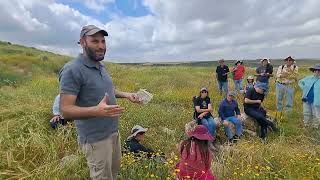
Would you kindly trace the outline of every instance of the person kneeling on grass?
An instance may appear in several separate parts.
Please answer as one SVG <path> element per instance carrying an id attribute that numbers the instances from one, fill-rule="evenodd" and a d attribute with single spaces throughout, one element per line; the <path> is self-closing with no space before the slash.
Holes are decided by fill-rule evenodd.
<path id="1" fill-rule="evenodd" d="M 58 124 L 66 125 L 67 124 L 67 120 L 65 120 L 62 116 L 60 112 L 60 95 L 61 94 L 57 95 L 54 101 L 53 108 L 52 106 L 53 115 L 54 115 L 50 121 L 49 120 L 50 126 L 54 129 L 56 129 L 58 126 Z"/>
<path id="2" fill-rule="evenodd" d="M 237 141 L 241 137 L 242 133 L 242 123 L 241 119 L 240 112 L 237 101 L 234 99 L 235 95 L 235 93 L 233 92 L 228 92 L 227 97 L 220 103 L 219 110 L 219 115 L 221 119 L 226 134 L 230 143 Z M 231 123 L 232 123 L 235 125 L 236 129 L 236 133 L 234 136 L 230 128 Z"/>
<path id="3" fill-rule="evenodd" d="M 308 68 L 315 74 L 304 78 L 299 81 L 299 85 L 303 92 L 302 100 L 303 102 L 303 106 L 304 122 L 305 126 L 307 126 L 311 125 L 315 128 L 319 128 L 320 126 L 320 64 L 318 65 L 317 65 L 313 68 Z"/>
<path id="4" fill-rule="evenodd" d="M 261 105 L 264 99 L 265 95 L 265 93 L 268 89 L 268 85 L 265 83 L 256 83 L 256 85 L 252 88 L 247 91 L 244 102 L 244 110 L 246 114 L 256 120 L 261 127 L 260 135 L 260 139 L 261 137 L 263 143 L 266 143 L 267 131 L 268 127 L 270 127 L 273 131 L 278 132 L 278 129 L 272 121 L 267 120 L 266 116 L 266 112 Z"/>
<path id="5" fill-rule="evenodd" d="M 215 136 L 216 126 L 216 122 L 215 122 L 211 113 L 213 111 L 207 88 L 204 87 L 200 89 L 200 96 L 198 96 L 195 102 L 196 118 L 200 119 L 201 120 L 201 124 L 205 126 L 208 130 L 210 134 L 214 137 Z"/>
<path id="6" fill-rule="evenodd" d="M 209 147 L 209 141 L 213 141 L 213 138 L 208 132 L 207 128 L 202 125 L 197 125 L 193 131 L 187 133 L 188 139 L 181 142 L 178 149 L 180 157 L 180 160 L 176 166 L 177 176 L 179 180 L 185 179 L 202 180 L 214 180 L 214 177 L 211 171 L 212 153 Z"/>
<path id="7" fill-rule="evenodd" d="M 129 136 L 128 137 L 126 141 L 126 147 L 130 152 L 137 153 L 146 153 L 147 155 L 147 157 L 151 157 L 154 152 L 154 150 L 147 148 L 140 143 L 143 141 L 144 141 L 145 135 L 148 129 L 143 127 L 139 125 L 135 125 L 132 129 L 131 131 L 131 135 Z"/>

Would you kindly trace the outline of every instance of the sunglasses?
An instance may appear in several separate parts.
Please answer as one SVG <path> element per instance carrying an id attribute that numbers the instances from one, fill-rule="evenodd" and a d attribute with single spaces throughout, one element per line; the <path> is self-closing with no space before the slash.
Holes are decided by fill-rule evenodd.
<path id="1" fill-rule="evenodd" d="M 207 91 L 201 91 L 201 93 L 207 93 Z"/>

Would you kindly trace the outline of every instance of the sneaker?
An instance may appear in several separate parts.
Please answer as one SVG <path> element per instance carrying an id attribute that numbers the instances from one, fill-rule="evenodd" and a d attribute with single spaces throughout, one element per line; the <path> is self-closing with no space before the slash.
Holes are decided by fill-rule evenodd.
<path id="1" fill-rule="evenodd" d="M 279 133 L 279 130 L 275 125 L 273 122 L 269 127 L 270 127 L 272 131 L 277 133 L 278 131 Z"/>
<path id="2" fill-rule="evenodd" d="M 261 138 L 261 140 L 260 140 L 262 144 L 267 144 L 267 138 L 265 137 L 266 138 Z"/>

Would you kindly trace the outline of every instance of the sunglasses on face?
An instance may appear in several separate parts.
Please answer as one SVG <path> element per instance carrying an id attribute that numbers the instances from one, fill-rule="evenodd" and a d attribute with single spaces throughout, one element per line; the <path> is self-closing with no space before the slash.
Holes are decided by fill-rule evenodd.
<path id="1" fill-rule="evenodd" d="M 207 91 L 201 91 L 201 93 L 207 93 Z"/>

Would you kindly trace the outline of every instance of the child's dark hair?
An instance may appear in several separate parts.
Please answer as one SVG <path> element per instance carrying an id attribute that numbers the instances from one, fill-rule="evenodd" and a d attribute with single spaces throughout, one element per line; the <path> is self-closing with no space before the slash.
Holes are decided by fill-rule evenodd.
<path id="1" fill-rule="evenodd" d="M 191 137 L 186 140 L 182 141 L 180 150 L 180 154 L 182 154 L 182 153 L 185 148 L 187 155 L 187 157 L 189 157 L 191 149 L 191 143 L 194 142 L 196 146 L 197 147 L 199 147 L 200 154 L 201 156 L 201 160 L 205 163 L 205 167 L 207 170 L 210 166 L 211 161 L 210 163 L 209 161 L 210 153 L 208 142 L 207 140 L 201 140 Z M 199 150 L 197 148 L 196 147 L 195 151 Z M 195 153 L 197 157 L 197 152 L 195 152 Z"/>

